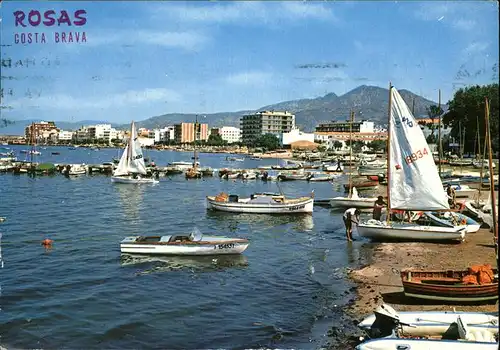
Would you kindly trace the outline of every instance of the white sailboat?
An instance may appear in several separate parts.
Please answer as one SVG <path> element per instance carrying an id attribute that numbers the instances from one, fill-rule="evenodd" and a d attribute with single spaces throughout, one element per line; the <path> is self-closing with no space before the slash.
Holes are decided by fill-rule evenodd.
<path id="1" fill-rule="evenodd" d="M 390 85 L 389 98 L 389 138 L 388 181 L 388 213 L 393 209 L 408 211 L 431 211 L 450 210 L 446 195 L 443 191 L 442 183 L 430 149 L 423 133 L 406 104 L 396 89 Z M 424 240 L 464 240 L 466 228 L 423 226 L 411 223 L 392 223 L 389 216 L 385 222 L 371 220 L 357 225 L 358 233 L 362 236 L 379 240 L 389 239 Z"/>
<path id="2" fill-rule="evenodd" d="M 140 143 L 139 143 L 135 126 L 135 124 L 132 120 L 131 127 L 131 134 L 117 167 L 113 173 L 111 180 L 116 183 L 139 184 L 143 184 L 158 183 L 158 181 L 150 177 L 141 177 L 147 174 L 144 159 Z"/>

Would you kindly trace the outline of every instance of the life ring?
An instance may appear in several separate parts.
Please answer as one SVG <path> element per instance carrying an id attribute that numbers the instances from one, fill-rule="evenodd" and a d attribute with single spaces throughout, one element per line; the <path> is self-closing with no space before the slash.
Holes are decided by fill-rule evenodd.
<path id="1" fill-rule="evenodd" d="M 462 225 L 466 225 L 467 224 L 467 220 L 464 218 L 463 217 L 460 223 Z"/>

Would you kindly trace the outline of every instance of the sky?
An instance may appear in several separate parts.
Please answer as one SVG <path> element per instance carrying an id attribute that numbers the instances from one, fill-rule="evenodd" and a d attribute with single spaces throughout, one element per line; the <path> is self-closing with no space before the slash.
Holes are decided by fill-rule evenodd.
<path id="1" fill-rule="evenodd" d="M 397 89 L 406 89 L 437 102 L 439 88 L 444 102 L 452 98 L 455 91 L 466 85 L 498 82 L 499 40 L 497 1 L 411 1 L 259 2 L 255 1 L 163 2 L 130 1 L 126 2 L 24 2 L 3 0 L 0 4 L 1 18 L 2 117 L 13 120 L 38 119 L 74 122 L 85 120 L 104 120 L 114 123 L 125 123 L 167 113 L 210 113 L 257 109 L 263 106 L 289 100 L 318 97 L 333 92 L 340 96 L 362 84 L 387 87 L 390 80 Z M 86 23 L 81 26 L 62 24 L 30 26 L 27 18 L 30 10 L 42 13 L 53 9 L 58 16 L 66 10 L 72 22 L 76 10 L 85 10 Z M 55 43 L 55 35 L 64 33 L 72 32 L 74 41 L 85 32 L 86 42 Z M 45 34 L 45 43 L 20 42 L 29 33 Z M 15 11 L 24 11 L 26 27 L 15 25 Z M 4 67 L 10 57 L 12 66 Z M 36 22 L 36 12 L 31 18 Z"/>

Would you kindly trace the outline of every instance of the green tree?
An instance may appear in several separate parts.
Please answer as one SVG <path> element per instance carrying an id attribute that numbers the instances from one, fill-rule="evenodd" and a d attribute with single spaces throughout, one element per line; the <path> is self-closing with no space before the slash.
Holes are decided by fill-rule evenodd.
<path id="1" fill-rule="evenodd" d="M 227 142 L 223 140 L 221 135 L 217 134 L 211 134 L 208 139 L 207 142 L 208 145 L 213 146 L 221 146 L 226 144 Z"/>
<path id="2" fill-rule="evenodd" d="M 336 149 L 337 150 L 342 148 L 343 144 L 343 143 L 337 140 L 335 141 L 334 141 L 333 145 L 334 149 Z"/>
<path id="3" fill-rule="evenodd" d="M 493 150 L 496 152 L 499 148 L 499 138 L 498 134 L 499 118 L 499 84 L 492 84 L 483 86 L 477 85 L 459 89 L 454 95 L 453 99 L 448 102 L 449 110 L 443 117 L 444 124 L 451 127 L 450 135 L 457 140 L 460 139 L 459 133 L 465 131 L 465 138 L 462 134 L 462 139 L 465 139 L 464 150 L 466 153 L 474 151 L 477 144 L 477 132 L 479 131 L 481 145 L 484 145 L 485 130 L 485 98 L 488 98 L 490 106 L 490 128 Z M 475 152 L 482 152 L 482 150 L 478 151 Z"/>
<path id="4" fill-rule="evenodd" d="M 366 144 L 365 143 L 364 141 L 359 141 L 357 140 L 352 142 L 352 148 L 353 152 L 360 152 L 362 151 L 362 147 Z"/>
<path id="5" fill-rule="evenodd" d="M 255 142 L 255 146 L 264 148 L 268 150 L 274 150 L 280 147 L 280 142 L 278 138 L 275 135 L 271 134 L 264 134 L 259 137 Z"/>
<path id="6" fill-rule="evenodd" d="M 371 141 L 367 146 L 372 150 L 375 152 L 381 151 L 386 149 L 386 141 L 382 140 L 373 140 L 375 141 Z"/>
<path id="7" fill-rule="evenodd" d="M 432 105 L 426 108 L 428 117 L 430 118 L 432 122 L 428 126 L 431 130 L 431 135 L 434 136 L 434 133 L 436 128 L 435 124 L 435 120 L 440 118 L 439 117 L 443 114 L 443 110 L 440 106 Z"/>

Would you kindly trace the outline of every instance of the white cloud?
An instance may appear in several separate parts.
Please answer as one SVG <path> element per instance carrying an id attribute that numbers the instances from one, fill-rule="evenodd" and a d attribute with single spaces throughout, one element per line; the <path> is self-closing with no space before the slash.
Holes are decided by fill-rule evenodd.
<path id="1" fill-rule="evenodd" d="M 479 8 L 472 2 L 460 2 L 456 1 L 454 2 L 448 1 L 450 2 L 426 2 L 420 5 L 414 15 L 417 19 L 425 21 L 438 21 L 448 25 L 458 30 L 469 31 L 476 27 L 477 22 L 470 18 L 475 18 Z"/>
<path id="2" fill-rule="evenodd" d="M 267 72 L 255 71 L 248 71 L 246 72 L 242 72 L 230 75 L 225 78 L 226 83 L 233 85 L 252 85 L 265 83 L 271 80 L 272 74 Z"/>
<path id="3" fill-rule="evenodd" d="M 25 98 L 14 100 L 10 105 L 15 108 L 20 108 L 29 106 L 41 109 L 69 110 L 80 109 L 101 109 L 123 107 L 133 107 L 142 104 L 161 101 L 168 102 L 177 102 L 181 100 L 181 95 L 172 90 L 161 88 L 150 88 L 142 90 L 130 90 L 122 93 L 110 94 L 105 96 L 93 97 L 73 97 L 72 95 L 60 94 L 48 96 L 42 96 L 38 98 Z"/>
<path id="4" fill-rule="evenodd" d="M 483 52 L 488 48 L 490 44 L 486 42 L 482 42 L 476 41 L 467 46 L 464 50 L 464 53 L 469 56 L 479 54 Z"/>
<path id="5" fill-rule="evenodd" d="M 257 25 L 274 23 L 274 22 L 286 20 L 293 24 L 293 20 L 308 19 L 327 20 L 336 21 L 337 19 L 332 10 L 332 6 L 319 3 L 299 2 L 280 2 L 276 3 L 272 2 L 252 2 L 242 1 L 243 2 L 213 3 L 209 3 L 202 6 L 194 5 L 179 5 L 172 2 L 162 4 L 154 10 L 154 15 L 161 19 L 167 17 L 185 22 L 196 23 L 240 23 Z"/>

